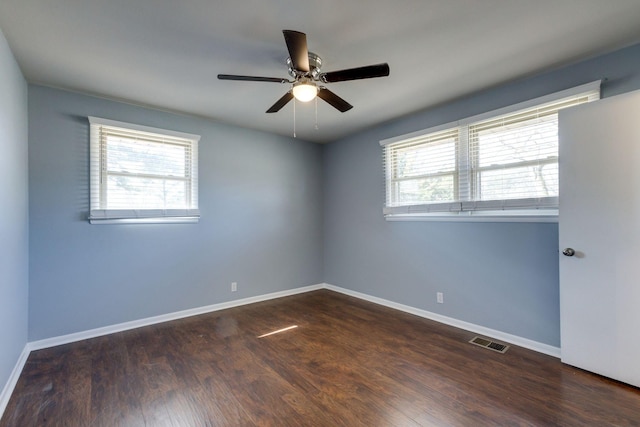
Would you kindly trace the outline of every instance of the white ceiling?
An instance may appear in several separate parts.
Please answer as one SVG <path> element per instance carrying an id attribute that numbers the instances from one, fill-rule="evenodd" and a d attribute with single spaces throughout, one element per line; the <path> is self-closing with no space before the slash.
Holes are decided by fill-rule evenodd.
<path id="1" fill-rule="evenodd" d="M 289 136 L 293 129 L 293 102 L 274 115 L 264 112 L 289 89 L 287 84 L 221 81 L 215 77 L 220 73 L 288 78 L 285 61 L 288 56 L 281 29 L 291 29 L 307 33 L 309 50 L 322 56 L 324 72 L 385 62 L 390 63 L 390 77 L 328 84 L 329 88 L 355 107 L 343 114 L 320 100 L 317 105 L 318 130 L 314 130 L 315 104 L 296 104 L 298 138 L 325 143 L 370 126 L 440 104 L 495 85 L 626 46 L 640 41 L 640 0 L 321 0 L 313 2 L 301 0 L 0 0 L 0 25 L 28 81 L 164 109 L 208 117 L 220 121 Z"/>

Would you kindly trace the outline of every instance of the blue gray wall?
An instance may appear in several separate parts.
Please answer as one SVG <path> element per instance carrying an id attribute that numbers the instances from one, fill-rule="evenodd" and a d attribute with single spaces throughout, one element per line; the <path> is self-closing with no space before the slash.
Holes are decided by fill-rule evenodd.
<path id="1" fill-rule="evenodd" d="M 384 189 L 379 140 L 465 117 L 604 77 L 604 97 L 640 87 L 640 45 L 634 47 L 522 81 L 507 84 L 446 105 L 399 119 L 325 146 L 220 124 L 212 121 L 148 109 L 94 97 L 37 86 L 29 86 L 29 340 L 37 340 L 196 307 L 324 282 L 427 310 L 552 345 L 559 345 L 557 224 L 495 223 L 385 222 L 382 216 Z M 88 115 L 200 134 L 200 207 L 203 215 L 199 224 L 151 225 L 90 225 L 86 220 L 88 209 Z M 14 129 L 10 144 L 25 138 L 24 102 L 10 102 Z M 18 233 L 10 256 L 26 251 L 27 225 L 15 218 L 11 233 Z M 26 272 L 9 273 L 17 284 L 10 300 L 16 302 L 25 291 Z M 8 80 L 13 91 L 24 93 L 25 87 L 14 64 Z M 5 343 L 25 334 L 25 321 L 9 331 Z M 435 291 L 445 292 L 445 305 L 435 305 Z M 13 157 L 18 168 L 16 175 L 25 174 L 18 151 Z M 25 195 L 24 189 L 2 199 L 16 201 Z M 230 282 L 238 282 L 239 292 L 230 293 Z M 11 361 L 24 339 L 12 346 Z M 25 305 L 10 308 L 19 316 Z"/>
<path id="2" fill-rule="evenodd" d="M 208 120 L 153 110 L 84 95 L 37 86 L 29 86 L 29 159 L 30 245 L 29 340 L 37 340 L 201 306 L 310 285 L 322 283 L 322 146 L 311 143 L 219 124 Z M 89 115 L 201 135 L 199 146 L 199 202 L 202 216 L 198 224 L 91 225 L 87 221 L 89 203 L 88 162 L 89 127 L 87 119 Z M 238 282 L 238 292 L 230 293 L 230 283 Z"/>
<path id="3" fill-rule="evenodd" d="M 324 280 L 328 283 L 554 346 L 560 346 L 558 255 L 558 225 L 545 223 L 386 222 L 381 214 L 384 201 L 384 179 L 379 141 L 385 139 L 463 118 L 606 77 L 602 93 L 604 97 L 640 88 L 640 44 L 629 48 L 524 80 L 503 85 L 460 100 L 390 122 L 325 146 L 324 155 L 325 224 L 324 247 Z M 444 293 L 444 305 L 435 303 L 438 290 Z"/>
<path id="4" fill-rule="evenodd" d="M 28 316 L 28 178 L 28 148 L 27 85 L 3 35 L 0 30 L 0 154 L 0 251 L 0 392 L 5 385 L 27 342 Z"/>

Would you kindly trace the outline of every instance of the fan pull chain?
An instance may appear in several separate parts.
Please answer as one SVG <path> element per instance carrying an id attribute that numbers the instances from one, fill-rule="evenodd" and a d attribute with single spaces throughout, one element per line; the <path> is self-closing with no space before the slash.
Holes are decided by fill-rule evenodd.
<path id="1" fill-rule="evenodd" d="M 319 129 L 318 124 L 318 100 L 317 102 L 318 97 L 316 96 L 314 100 L 315 102 L 315 125 L 314 127 L 316 131 Z"/>
<path id="2" fill-rule="evenodd" d="M 294 97 L 293 102 L 293 137 L 296 138 L 296 100 Z"/>

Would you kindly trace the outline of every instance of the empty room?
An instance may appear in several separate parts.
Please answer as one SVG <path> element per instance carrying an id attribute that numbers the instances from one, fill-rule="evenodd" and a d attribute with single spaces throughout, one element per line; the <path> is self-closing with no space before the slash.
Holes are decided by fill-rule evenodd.
<path id="1" fill-rule="evenodd" d="M 640 425 L 640 288 L 636 280 L 640 273 L 640 3 L 636 0 L 444 0 L 295 2 L 290 0 L 200 1 L 1 0 L 0 5 L 0 387 L 0 426 L 623 426 Z"/>

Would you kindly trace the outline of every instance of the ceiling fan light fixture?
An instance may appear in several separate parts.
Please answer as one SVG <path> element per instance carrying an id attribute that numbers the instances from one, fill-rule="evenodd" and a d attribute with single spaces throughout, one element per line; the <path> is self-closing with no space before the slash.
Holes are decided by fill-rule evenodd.
<path id="1" fill-rule="evenodd" d="M 343 113 L 350 110 L 353 106 L 328 89 L 323 84 L 339 82 L 389 76 L 389 67 L 387 63 L 383 63 L 361 67 L 325 72 L 321 72 L 322 59 L 314 53 L 308 51 L 306 34 L 298 31 L 290 30 L 282 30 L 289 55 L 287 59 L 288 73 L 294 80 L 270 77 L 218 74 L 218 79 L 223 80 L 266 82 L 292 84 L 289 90 L 268 109 L 265 113 L 275 113 L 279 111 L 288 103 L 294 99 L 305 103 L 319 98 Z"/>
<path id="2" fill-rule="evenodd" d="M 298 101 L 303 102 L 308 102 L 314 99 L 317 96 L 319 88 L 312 82 L 308 81 L 302 81 L 297 83 L 294 83 L 292 91 L 293 95 Z"/>

